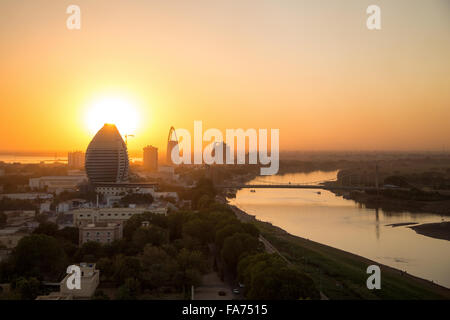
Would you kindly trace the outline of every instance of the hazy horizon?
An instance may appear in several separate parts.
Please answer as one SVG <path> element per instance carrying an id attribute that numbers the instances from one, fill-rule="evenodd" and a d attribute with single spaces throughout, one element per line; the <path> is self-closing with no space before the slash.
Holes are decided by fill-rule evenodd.
<path id="1" fill-rule="evenodd" d="M 400 155 L 410 154 L 419 155 L 421 154 L 426 155 L 433 154 L 446 155 L 450 155 L 450 150 L 444 150 L 280 150 L 280 156 L 293 155 L 293 154 L 304 155 L 312 155 L 316 154 L 320 155 L 333 154 L 340 154 L 353 153 L 357 155 L 377 154 L 381 155 L 385 154 Z M 67 157 L 67 153 L 78 151 L 85 152 L 85 149 L 73 150 L 50 150 L 30 151 L 22 150 L 18 151 L 8 150 L 0 150 L 0 156 L 47 157 L 54 157 L 55 155 L 59 158 Z M 142 157 L 142 150 L 128 150 L 130 157 L 137 158 Z M 159 160 L 165 160 L 165 149 L 158 149 Z"/>

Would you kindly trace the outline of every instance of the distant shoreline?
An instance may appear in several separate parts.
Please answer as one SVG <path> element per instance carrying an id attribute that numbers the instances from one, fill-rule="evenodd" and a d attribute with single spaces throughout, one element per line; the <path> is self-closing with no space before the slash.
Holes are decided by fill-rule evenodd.
<path id="1" fill-rule="evenodd" d="M 445 240 L 450 241 L 450 222 L 440 222 L 436 223 L 429 223 L 413 226 L 407 227 L 413 229 L 416 233 L 437 239 Z"/>
<path id="2" fill-rule="evenodd" d="M 448 216 L 450 216 L 450 200 L 430 201 L 423 201 L 403 199 L 398 199 L 359 192 L 347 192 L 345 193 L 333 191 L 337 196 L 342 196 L 344 199 L 351 200 L 363 205 L 369 209 L 380 209 L 386 212 L 403 212 L 407 211 L 413 213 L 430 213 Z"/>

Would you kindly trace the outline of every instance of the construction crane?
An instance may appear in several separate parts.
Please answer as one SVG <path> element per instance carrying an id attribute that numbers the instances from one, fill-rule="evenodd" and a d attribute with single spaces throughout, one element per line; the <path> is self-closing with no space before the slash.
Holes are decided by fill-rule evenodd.
<path id="1" fill-rule="evenodd" d="M 125 134 L 125 142 L 127 147 L 127 145 L 128 137 L 136 137 L 134 135 L 130 134 Z"/>

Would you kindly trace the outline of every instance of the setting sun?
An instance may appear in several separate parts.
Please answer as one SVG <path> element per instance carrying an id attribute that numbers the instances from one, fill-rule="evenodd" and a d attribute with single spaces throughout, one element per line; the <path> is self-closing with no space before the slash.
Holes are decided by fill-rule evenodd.
<path id="1" fill-rule="evenodd" d="M 94 134 L 106 123 L 115 124 L 122 135 L 129 134 L 134 134 L 138 128 L 139 122 L 139 118 L 135 103 L 125 98 L 113 96 L 108 96 L 93 101 L 88 107 L 85 118 L 86 124 L 90 134 Z"/>

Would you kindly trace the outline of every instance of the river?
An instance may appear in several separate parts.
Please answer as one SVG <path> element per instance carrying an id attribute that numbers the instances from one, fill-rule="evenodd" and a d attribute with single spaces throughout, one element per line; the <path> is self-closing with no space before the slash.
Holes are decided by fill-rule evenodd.
<path id="1" fill-rule="evenodd" d="M 408 212 L 394 213 L 362 207 L 352 200 L 347 200 L 328 191 L 312 189 L 255 189 L 255 193 L 248 189 L 242 189 L 237 192 L 235 199 L 229 199 L 231 204 L 235 205 L 244 211 L 255 216 L 259 220 L 270 222 L 292 234 L 353 253 L 370 259 L 405 271 L 416 276 L 433 281 L 450 288 L 450 241 L 435 239 L 418 234 L 406 226 L 391 227 L 387 225 L 392 224 L 413 222 L 422 223 L 449 221 L 448 217 L 430 213 L 412 213 Z M 316 171 L 314 172 L 258 177 L 248 184 L 254 184 L 271 182 L 278 183 L 309 183 L 326 180 L 335 179 L 338 171 L 327 172 Z"/>

